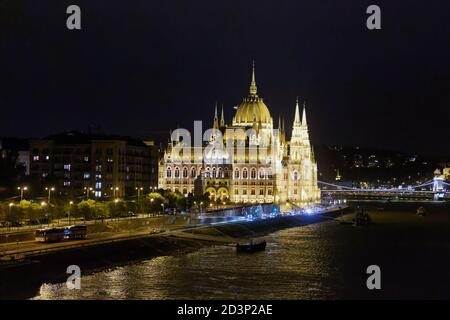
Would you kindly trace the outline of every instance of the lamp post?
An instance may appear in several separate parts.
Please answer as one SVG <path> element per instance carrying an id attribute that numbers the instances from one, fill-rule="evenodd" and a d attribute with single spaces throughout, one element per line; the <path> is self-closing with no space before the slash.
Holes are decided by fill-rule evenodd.
<path id="1" fill-rule="evenodd" d="M 153 207 L 154 198 L 152 198 L 150 199 L 151 205 L 151 210 Z M 150 215 L 150 211 L 149 209 L 148 218 Z"/>
<path id="2" fill-rule="evenodd" d="M 186 209 L 185 209 L 187 213 L 188 209 L 188 194 L 185 194 L 186 205 Z"/>
<path id="3" fill-rule="evenodd" d="M 70 201 L 69 204 L 69 209 L 68 214 L 69 224 L 70 226 L 70 220 L 71 222 L 70 218 L 71 210 L 71 206 L 72 206 L 74 202 L 72 201 Z"/>
<path id="4" fill-rule="evenodd" d="M 138 206 L 138 210 L 141 210 L 140 201 L 140 191 L 144 190 L 143 189 L 143 187 L 136 187 L 137 193 L 138 191 L 137 196 Z"/>
<path id="5" fill-rule="evenodd" d="M 164 215 L 164 203 L 161 203 L 162 208 L 162 212 Z"/>
<path id="6" fill-rule="evenodd" d="M 53 187 L 47 187 L 44 189 L 48 191 L 48 200 L 47 202 L 50 206 L 51 192 L 55 190 L 55 188 Z"/>
<path id="7" fill-rule="evenodd" d="M 11 220 L 11 213 L 12 207 L 15 205 L 13 203 L 9 203 L 8 207 L 9 207 L 8 221 L 9 220 Z"/>
<path id="8" fill-rule="evenodd" d="M 120 191 L 119 190 L 119 187 L 115 187 L 114 189 L 112 186 L 111 190 L 113 190 L 113 198 L 116 199 L 116 192 Z"/>
<path id="9" fill-rule="evenodd" d="M 17 188 L 19 191 L 20 189 L 20 195 L 21 201 L 23 200 L 24 192 L 25 191 L 29 190 L 28 189 L 26 186 L 22 186 Z"/>
<path id="10" fill-rule="evenodd" d="M 89 198 L 89 193 L 94 190 L 93 189 L 92 187 L 87 188 L 89 187 L 84 187 L 84 189 L 86 193 L 86 200 L 90 199 Z"/>
<path id="11" fill-rule="evenodd" d="M 49 217 L 48 211 L 45 215 L 47 219 L 47 225 L 48 225 L 50 224 Z M 42 201 L 40 205 L 44 208 L 46 206 L 46 202 L 44 201 Z"/>

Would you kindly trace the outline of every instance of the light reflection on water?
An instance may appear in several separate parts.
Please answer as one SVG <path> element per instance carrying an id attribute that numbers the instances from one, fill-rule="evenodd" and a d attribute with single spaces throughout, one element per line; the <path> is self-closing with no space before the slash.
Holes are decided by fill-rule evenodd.
<path id="1" fill-rule="evenodd" d="M 160 257 L 83 276 L 80 290 L 68 290 L 64 284 L 43 284 L 35 299 L 324 299 L 357 298 L 450 298 L 450 249 L 450 210 L 446 209 L 439 212 L 430 213 L 424 218 L 419 218 L 412 212 L 379 212 L 371 214 L 375 224 L 367 227 L 355 227 L 331 221 L 279 231 L 267 237 L 268 243 L 266 251 L 250 254 L 236 254 L 233 247 L 219 246 L 206 247 L 188 254 Z M 382 273 L 382 290 L 377 292 L 366 290 L 366 267 L 372 264 L 380 265 Z"/>
<path id="2" fill-rule="evenodd" d="M 278 232 L 267 238 L 268 244 L 265 252 L 250 254 L 236 254 L 235 248 L 224 246 L 206 247 L 192 253 L 176 256 L 164 256 L 130 265 L 107 270 L 82 277 L 81 290 L 68 290 L 64 284 L 43 284 L 36 299 L 206 299 L 210 298 L 221 299 L 290 299 L 333 298 L 334 294 L 327 284 L 330 274 L 329 260 L 323 258 L 329 255 L 327 241 L 317 235 L 317 231 L 325 226 L 321 225 L 312 225 Z"/>

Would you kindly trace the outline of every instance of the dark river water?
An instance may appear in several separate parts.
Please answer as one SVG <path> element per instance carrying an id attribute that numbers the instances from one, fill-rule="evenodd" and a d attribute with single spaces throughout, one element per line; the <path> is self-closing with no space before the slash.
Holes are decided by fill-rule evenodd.
<path id="1" fill-rule="evenodd" d="M 34 298 L 39 299 L 325 299 L 384 298 L 393 299 L 416 298 L 450 298 L 450 212 L 447 206 L 431 207 L 426 217 L 417 217 L 412 210 L 374 210 L 369 211 L 375 223 L 371 226 L 355 227 L 330 221 L 279 231 L 269 235 L 266 251 L 250 254 L 236 254 L 234 248 L 223 246 L 210 246 L 188 254 L 159 257 L 82 276 L 80 290 L 68 290 L 65 283 L 55 284 L 42 284 Z M 367 275 L 366 270 L 369 265 L 379 265 L 381 272 L 381 290 L 368 290 L 366 284 Z"/>

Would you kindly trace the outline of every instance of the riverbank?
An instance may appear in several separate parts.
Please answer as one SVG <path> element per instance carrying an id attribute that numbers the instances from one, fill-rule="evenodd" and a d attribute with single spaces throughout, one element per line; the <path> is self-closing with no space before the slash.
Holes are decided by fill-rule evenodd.
<path id="1" fill-rule="evenodd" d="M 322 223 L 311 223 L 302 227 L 287 228 L 268 235 L 266 250 L 252 254 L 236 254 L 235 248 L 225 245 L 206 245 L 188 254 L 175 254 L 138 261 L 116 267 L 102 269 L 87 275 L 83 271 L 82 290 L 68 290 L 64 282 L 42 284 L 32 297 L 36 299 L 117 299 L 121 300 L 138 299 L 228 299 L 236 300 L 311 299 L 448 299 L 450 295 L 448 285 L 450 278 L 448 270 L 450 259 L 448 230 L 450 225 L 450 206 L 429 208 L 426 216 L 417 216 L 414 209 L 396 210 L 387 206 L 382 209 L 375 205 L 371 208 L 365 207 L 365 211 L 370 214 L 373 224 L 360 227 L 339 223 L 331 219 Z M 368 290 L 366 284 L 368 276 L 366 270 L 369 265 L 378 265 L 381 270 L 381 290 Z M 244 225 L 235 224 L 230 232 L 240 236 L 252 233 L 247 228 L 255 232 L 262 227 L 260 222 Z M 198 236 L 199 232 L 218 236 L 226 225 L 215 225 L 210 228 L 196 228 L 194 236 Z"/>
<path id="2" fill-rule="evenodd" d="M 232 239 L 247 238 L 265 235 L 280 230 L 328 220 L 333 218 L 331 214 L 323 215 L 301 216 L 289 216 L 270 219 L 222 224 L 187 229 L 179 232 L 195 235 L 191 237 L 177 237 L 177 231 L 173 231 L 159 235 L 141 236 L 136 238 L 68 249 L 34 255 L 28 258 L 26 263 L 0 270 L 0 299 L 14 298 L 23 299 L 34 295 L 42 283 L 50 283 L 65 282 L 68 276 L 65 271 L 69 265 L 79 265 L 83 275 L 102 270 L 122 265 L 130 264 L 140 260 L 149 259 L 159 256 L 181 254 L 193 251 L 205 246 L 213 245 L 215 243 L 196 238 L 195 234 L 215 236 L 226 236 Z"/>

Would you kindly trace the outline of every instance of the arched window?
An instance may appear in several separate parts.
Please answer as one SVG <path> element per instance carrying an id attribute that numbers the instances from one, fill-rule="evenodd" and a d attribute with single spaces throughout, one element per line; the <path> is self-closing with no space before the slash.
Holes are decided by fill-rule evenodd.
<path id="1" fill-rule="evenodd" d="M 208 166 L 206 169 L 205 175 L 208 179 L 210 176 L 210 169 Z"/>
<path id="2" fill-rule="evenodd" d="M 188 170 L 185 166 L 183 169 L 183 178 L 188 178 Z"/>
<path id="3" fill-rule="evenodd" d="M 167 178 L 171 178 L 172 174 L 171 169 L 169 166 L 167 169 L 166 176 Z"/>
<path id="4" fill-rule="evenodd" d="M 293 180 L 298 180 L 298 172 L 296 171 L 294 171 L 293 176 Z"/>
<path id="5" fill-rule="evenodd" d="M 253 168 L 251 170 L 251 179 L 256 179 L 256 174 L 257 176 L 256 171 L 256 170 L 257 169 Z"/>
<path id="6" fill-rule="evenodd" d="M 273 175 L 272 172 L 272 168 L 268 168 L 267 171 L 267 177 L 268 179 L 272 179 Z"/>
<path id="7" fill-rule="evenodd" d="M 216 170 L 215 166 L 212 170 L 212 177 L 215 178 L 216 178 Z"/>
<path id="8" fill-rule="evenodd" d="M 196 178 L 196 171 L 195 167 L 192 167 L 191 170 L 191 178 Z"/>
<path id="9" fill-rule="evenodd" d="M 243 171 L 243 176 L 242 174 L 243 179 L 247 179 L 248 177 L 248 173 L 247 168 L 244 168 Z"/>
<path id="10" fill-rule="evenodd" d="M 224 178 L 229 178 L 229 172 L 228 168 L 225 168 L 224 171 Z"/>
<path id="11" fill-rule="evenodd" d="M 260 168 L 259 174 L 259 178 L 262 179 L 266 178 L 265 177 L 265 170 L 264 168 Z"/>
<path id="12" fill-rule="evenodd" d="M 236 168 L 234 173 L 234 177 L 235 179 L 239 179 L 240 177 L 240 173 L 238 168 Z"/>
<path id="13" fill-rule="evenodd" d="M 218 172 L 218 176 L 219 178 L 223 178 L 223 168 L 221 167 L 219 167 Z"/>
<path id="14" fill-rule="evenodd" d="M 175 169 L 175 178 L 179 178 L 180 174 L 179 168 L 177 166 Z"/>

